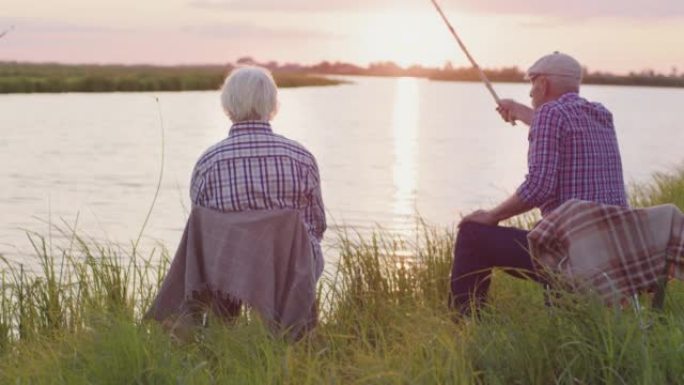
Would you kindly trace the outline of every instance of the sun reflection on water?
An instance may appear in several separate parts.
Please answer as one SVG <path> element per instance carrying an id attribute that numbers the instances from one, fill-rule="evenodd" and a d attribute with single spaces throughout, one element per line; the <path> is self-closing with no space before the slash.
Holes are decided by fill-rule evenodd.
<path id="1" fill-rule="evenodd" d="M 412 78 L 398 78 L 396 82 L 392 125 L 394 153 L 393 177 L 394 187 L 393 211 L 397 227 L 409 230 L 414 221 L 413 218 L 416 213 L 415 203 L 418 174 L 417 164 L 418 152 L 419 95 L 418 90 L 418 79 Z"/>

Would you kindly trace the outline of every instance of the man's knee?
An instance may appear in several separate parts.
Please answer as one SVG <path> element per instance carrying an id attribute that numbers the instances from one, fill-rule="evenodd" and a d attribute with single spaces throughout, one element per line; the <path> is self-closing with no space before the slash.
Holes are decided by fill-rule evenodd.
<path id="1" fill-rule="evenodd" d="M 465 221 L 467 222 L 461 222 L 459 225 L 459 234 L 471 234 L 479 232 L 477 231 L 482 225 L 475 222 Z"/>
<path id="2" fill-rule="evenodd" d="M 472 222 L 464 222 L 460 224 L 457 236 L 456 243 L 456 247 L 469 247 L 478 244 L 483 238 L 486 230 L 486 226 L 478 223 Z"/>

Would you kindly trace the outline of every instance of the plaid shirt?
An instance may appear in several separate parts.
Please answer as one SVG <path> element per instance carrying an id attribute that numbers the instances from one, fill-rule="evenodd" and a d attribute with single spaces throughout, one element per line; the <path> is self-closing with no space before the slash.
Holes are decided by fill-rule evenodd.
<path id="1" fill-rule="evenodd" d="M 326 226 L 324 207 L 322 199 L 319 173 L 316 161 L 313 155 L 299 143 L 274 133 L 267 122 L 248 121 L 234 124 L 231 128 L 228 137 L 206 150 L 196 163 L 192 176 L 190 194 L 193 204 L 221 211 L 237 211 L 283 209 L 295 209 L 299 211 L 313 243 L 315 257 L 322 257 L 320 245 Z"/>
<path id="2" fill-rule="evenodd" d="M 540 209 L 543 217 L 567 200 L 572 198 L 627 207 L 627 202 L 620 154 L 611 113 L 600 104 L 588 102 L 576 93 L 567 93 L 559 99 L 542 105 L 535 113 L 529 132 L 528 173 L 524 181 L 517 191 L 517 195 L 525 202 Z"/>
<path id="3" fill-rule="evenodd" d="M 616 303 L 634 293 L 653 289 L 659 280 L 669 275 L 684 280 L 684 215 L 675 205 L 667 204 L 641 209 L 632 209 L 571 199 L 540 221 L 528 235 L 529 250 L 538 267 L 562 274 L 575 288 L 594 290 L 606 303 Z M 671 270 L 665 271 L 667 260 L 671 263 Z"/>

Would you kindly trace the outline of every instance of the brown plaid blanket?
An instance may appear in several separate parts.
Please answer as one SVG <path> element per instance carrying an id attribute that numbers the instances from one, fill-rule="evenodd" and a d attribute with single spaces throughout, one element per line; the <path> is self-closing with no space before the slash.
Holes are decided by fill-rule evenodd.
<path id="1" fill-rule="evenodd" d="M 614 304 L 635 293 L 652 290 L 666 274 L 684 280 L 684 215 L 675 205 L 667 204 L 641 209 L 624 208 L 577 200 L 569 200 L 541 220 L 528 235 L 528 243 L 533 260 L 538 268 L 561 274 L 575 289 L 587 289 L 595 292 L 607 303 Z M 672 267 L 665 272 L 667 260 Z"/>

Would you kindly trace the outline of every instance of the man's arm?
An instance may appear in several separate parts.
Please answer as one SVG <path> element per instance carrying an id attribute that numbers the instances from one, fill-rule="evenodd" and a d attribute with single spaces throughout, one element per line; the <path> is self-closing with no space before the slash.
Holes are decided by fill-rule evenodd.
<path id="1" fill-rule="evenodd" d="M 508 219 L 512 217 L 527 212 L 535 207 L 525 202 L 515 193 L 491 210 L 478 210 L 464 217 L 460 222 L 473 222 L 491 225 L 496 225 L 501 221 Z"/>
<path id="2" fill-rule="evenodd" d="M 535 207 L 531 205 L 522 200 L 515 192 L 507 199 L 490 211 L 492 211 L 492 215 L 496 218 L 498 222 L 508 219 L 515 216 L 527 212 Z"/>
<path id="3" fill-rule="evenodd" d="M 484 224 L 495 225 L 501 221 L 530 210 L 546 201 L 556 189 L 559 158 L 560 134 L 560 127 L 562 123 L 562 116 L 552 108 L 547 106 L 539 109 L 535 126 L 530 132 L 530 144 L 528 160 L 528 174 L 522 184 L 513 195 L 491 210 L 479 210 L 464 217 L 461 222 L 471 221 Z"/>
<path id="4" fill-rule="evenodd" d="M 525 202 L 536 207 L 540 206 L 555 196 L 558 185 L 558 178 L 560 159 L 561 133 L 562 128 L 565 124 L 565 117 L 559 110 L 550 104 L 546 104 L 538 109 L 534 126 L 530 128 L 528 159 L 528 173 L 523 182 L 516 191 L 516 195 Z"/>
<path id="5" fill-rule="evenodd" d="M 503 120 L 509 123 L 516 121 L 521 121 L 527 125 L 530 126 L 533 119 L 534 113 L 533 109 L 529 107 L 510 99 L 501 99 L 497 108 L 497 110 L 501 116 Z"/>

